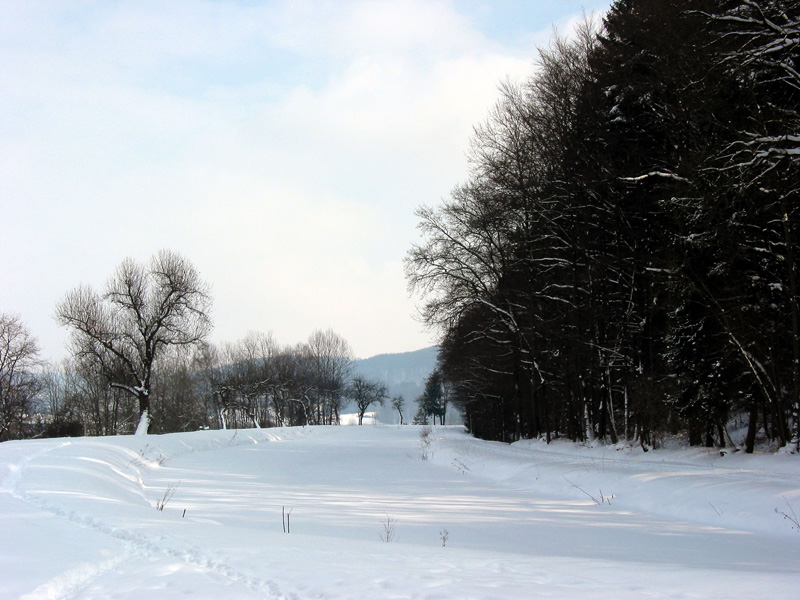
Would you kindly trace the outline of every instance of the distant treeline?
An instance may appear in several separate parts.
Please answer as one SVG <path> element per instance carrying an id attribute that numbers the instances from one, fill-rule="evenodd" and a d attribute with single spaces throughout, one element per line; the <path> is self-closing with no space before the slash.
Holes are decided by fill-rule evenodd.
<path id="1" fill-rule="evenodd" d="M 359 415 L 359 425 L 367 408 L 384 403 L 388 396 L 384 383 L 353 373 L 354 355 L 348 342 L 330 329 L 313 331 L 306 342 L 290 346 L 279 345 L 270 334 L 252 333 L 236 343 L 209 344 L 211 297 L 208 287 L 190 261 L 176 252 L 162 249 L 144 265 L 131 258 L 124 259 L 101 291 L 82 285 L 70 291 L 56 307 L 56 319 L 70 330 L 70 358 L 55 366 L 40 360 L 38 343 L 19 316 L 0 313 L 0 441 L 29 437 L 189 431 L 204 428 L 294 426 L 338 424 L 342 408 L 352 401 Z M 403 398 L 392 398 L 393 403 L 402 416 Z"/>

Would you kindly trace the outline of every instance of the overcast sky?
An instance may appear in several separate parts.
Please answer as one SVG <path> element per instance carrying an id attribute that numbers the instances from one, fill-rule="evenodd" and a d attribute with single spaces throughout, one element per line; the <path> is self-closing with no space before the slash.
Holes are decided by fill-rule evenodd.
<path id="1" fill-rule="evenodd" d="M 53 321 L 55 304 L 71 289 L 82 283 L 101 289 L 120 261 L 129 256 L 143 262 L 163 247 L 185 255 L 213 287 L 214 342 L 237 341 L 249 331 L 270 331 L 284 345 L 304 341 L 313 330 L 331 328 L 349 341 L 358 357 L 419 349 L 437 341 L 414 317 L 419 300 L 408 295 L 401 262 L 418 237 L 415 207 L 438 202 L 467 177 L 466 153 L 473 125 L 482 121 L 497 98 L 497 85 L 507 76 L 519 81 L 533 72 L 536 48 L 549 42 L 554 27 L 567 34 L 583 12 L 606 10 L 608 1 L 535 0 L 395 1 L 113 1 L 0 0 L 0 312 L 19 314 L 41 344 L 43 358 L 61 359 L 68 334 Z"/>

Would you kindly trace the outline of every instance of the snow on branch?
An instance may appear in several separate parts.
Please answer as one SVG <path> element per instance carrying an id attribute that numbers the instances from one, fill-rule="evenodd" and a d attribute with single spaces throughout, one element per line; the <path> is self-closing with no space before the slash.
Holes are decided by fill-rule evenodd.
<path id="1" fill-rule="evenodd" d="M 653 177 L 658 177 L 671 179 L 685 183 L 689 183 L 689 180 L 674 173 L 662 171 L 651 171 L 653 172 L 634 177 L 622 177 L 621 180 L 631 182 L 638 182 Z"/>

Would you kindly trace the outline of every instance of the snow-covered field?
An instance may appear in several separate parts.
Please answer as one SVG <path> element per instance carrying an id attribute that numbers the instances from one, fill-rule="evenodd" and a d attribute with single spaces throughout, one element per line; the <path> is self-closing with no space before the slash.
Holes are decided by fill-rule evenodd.
<path id="1" fill-rule="evenodd" d="M 426 447 L 420 440 L 421 427 L 363 426 L 198 432 L 185 434 L 9 442 L 0 444 L 0 598 L 63 599 L 287 598 L 308 599 L 461 599 L 800 598 L 800 533 L 776 511 L 800 513 L 800 458 L 784 455 L 720 455 L 719 451 L 588 448 L 562 443 L 521 442 L 510 446 L 471 439 L 458 428 L 435 429 Z M 155 510 L 170 489 L 163 511 Z M 283 533 L 286 513 L 291 531 Z"/>

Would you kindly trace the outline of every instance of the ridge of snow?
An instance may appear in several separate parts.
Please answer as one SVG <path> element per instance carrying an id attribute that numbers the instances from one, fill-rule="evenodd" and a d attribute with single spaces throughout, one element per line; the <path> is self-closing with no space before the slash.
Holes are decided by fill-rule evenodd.
<path id="1" fill-rule="evenodd" d="M 769 590 L 772 598 L 795 598 L 800 580 L 796 567 L 800 535 L 781 514 L 800 509 L 800 462 L 796 456 L 725 454 L 697 449 L 644 451 L 622 446 L 583 447 L 564 442 L 522 441 L 511 445 L 475 440 L 456 427 L 433 428 L 423 449 L 418 426 L 317 427 L 193 432 L 178 434 L 0 443 L 0 572 L 0 598 L 182 598 L 405 598 L 606 598 L 680 597 L 754 598 Z M 381 527 L 392 519 L 398 543 L 380 542 Z M 291 534 L 283 533 L 282 513 L 291 510 Z M 170 486 L 174 493 L 158 512 Z"/>

